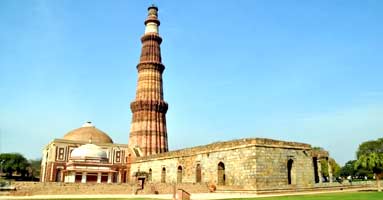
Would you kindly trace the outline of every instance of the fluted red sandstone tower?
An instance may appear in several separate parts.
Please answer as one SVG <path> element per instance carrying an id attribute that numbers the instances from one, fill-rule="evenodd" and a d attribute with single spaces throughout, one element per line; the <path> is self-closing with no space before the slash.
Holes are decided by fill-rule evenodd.
<path id="1" fill-rule="evenodd" d="M 168 151 L 167 133 L 166 124 L 166 119 L 165 115 L 169 105 L 163 100 L 163 91 L 162 74 L 165 68 L 161 61 L 160 45 L 163 39 L 159 36 L 158 29 L 160 22 L 157 17 L 158 8 L 155 6 L 148 7 L 148 15 L 145 21 L 145 32 L 141 39 L 142 44 L 142 48 L 139 65 L 137 65 L 138 75 L 138 80 L 135 100 L 131 104 L 131 110 L 133 114 L 129 140 L 129 146 L 134 147 L 139 147 L 144 155 L 148 155 L 160 153 Z"/>

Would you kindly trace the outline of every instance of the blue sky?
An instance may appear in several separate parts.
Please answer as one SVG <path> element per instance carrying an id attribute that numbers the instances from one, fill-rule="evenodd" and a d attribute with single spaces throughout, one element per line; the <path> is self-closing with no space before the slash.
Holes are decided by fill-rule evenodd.
<path id="1" fill-rule="evenodd" d="M 137 76 L 136 66 L 141 49 L 140 38 L 144 31 L 144 22 L 148 7 L 152 2 L 159 6 L 160 33 L 163 38 L 162 49 L 163 62 L 166 67 L 163 75 L 165 100 L 169 103 L 167 121 L 170 150 L 239 138 L 260 137 L 302 142 L 323 147 L 341 164 L 355 157 L 355 151 L 361 142 L 383 136 L 383 22 L 383 2 L 378 0 L 353 1 L 349 0 L 324 1 L 283 0 L 193 1 L 80 1 L 36 0 L 24 1 L 2 0 L 0 7 L 0 152 L 19 152 L 30 158 L 39 158 L 44 145 L 55 138 L 60 138 L 69 131 L 79 127 L 86 121 L 91 121 L 100 129 L 108 133 L 116 143 L 127 143 L 131 119 L 130 102 L 134 99 Z"/>

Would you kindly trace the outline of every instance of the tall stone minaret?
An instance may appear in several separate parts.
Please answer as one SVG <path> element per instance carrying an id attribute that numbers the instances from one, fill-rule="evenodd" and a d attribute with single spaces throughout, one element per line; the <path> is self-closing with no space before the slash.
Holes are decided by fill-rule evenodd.
<path id="1" fill-rule="evenodd" d="M 148 15 L 145 21 L 145 34 L 141 37 L 142 47 L 140 61 L 137 66 L 138 74 L 138 80 L 135 100 L 131 104 L 131 110 L 133 114 L 132 122 L 130 131 L 129 144 L 130 147 L 139 147 L 143 155 L 143 156 L 160 153 L 167 152 L 168 148 L 166 121 L 165 115 L 169 105 L 163 100 L 163 89 L 162 74 L 165 68 L 161 61 L 160 45 L 163 39 L 159 36 L 158 28 L 161 22 L 158 19 L 158 8 L 153 5 L 148 8 Z"/>

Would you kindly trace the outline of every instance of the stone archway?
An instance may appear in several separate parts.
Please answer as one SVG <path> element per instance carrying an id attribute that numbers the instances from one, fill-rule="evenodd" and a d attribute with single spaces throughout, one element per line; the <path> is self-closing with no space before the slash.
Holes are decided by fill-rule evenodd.
<path id="1" fill-rule="evenodd" d="M 294 165 L 294 161 L 293 159 L 289 159 L 287 163 L 287 180 L 289 185 L 295 185 L 296 183 L 295 170 Z"/>
<path id="2" fill-rule="evenodd" d="M 182 173 L 183 171 L 182 166 L 178 166 L 177 171 L 177 183 L 182 183 Z"/>
<path id="3" fill-rule="evenodd" d="M 225 166 L 223 162 L 219 162 L 218 167 L 218 173 L 217 171 L 218 179 L 218 185 L 225 185 L 225 181 L 226 177 L 225 174 Z"/>
<path id="4" fill-rule="evenodd" d="M 166 181 L 166 169 L 167 168 L 163 167 L 161 173 L 161 183 L 165 183 Z"/>
<path id="5" fill-rule="evenodd" d="M 152 181 L 152 170 L 150 167 L 148 175 L 148 181 Z"/>
<path id="6" fill-rule="evenodd" d="M 55 180 L 56 178 L 55 182 L 62 182 L 62 170 L 59 168 L 58 170 L 57 168 L 56 175 Z"/>
<path id="7" fill-rule="evenodd" d="M 202 176 L 201 165 L 199 164 L 197 164 L 196 169 L 196 183 L 201 183 L 202 181 Z"/>
<path id="8" fill-rule="evenodd" d="M 312 157 L 313 161 L 314 177 L 314 181 L 315 183 L 319 183 L 320 181 L 319 173 L 318 172 L 319 170 L 318 165 L 318 161 L 317 157 L 313 157 L 313 159 Z"/>

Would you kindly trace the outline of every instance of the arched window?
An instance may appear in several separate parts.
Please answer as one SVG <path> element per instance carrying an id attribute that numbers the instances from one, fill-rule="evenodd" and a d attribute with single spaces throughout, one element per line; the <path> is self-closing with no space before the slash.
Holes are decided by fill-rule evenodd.
<path id="1" fill-rule="evenodd" d="M 182 166 L 178 166 L 177 173 L 177 183 L 182 183 L 182 169 L 183 171 Z"/>
<path id="2" fill-rule="evenodd" d="M 197 183 L 201 183 L 202 179 L 201 165 L 199 164 L 197 164 L 196 169 L 196 181 Z"/>
<path id="3" fill-rule="evenodd" d="M 220 162 L 218 165 L 218 185 L 225 185 L 225 178 L 226 180 L 225 173 L 225 166 L 223 162 Z"/>
<path id="4" fill-rule="evenodd" d="M 287 163 L 288 177 L 287 175 L 288 180 L 288 184 L 292 184 L 292 178 L 293 174 L 292 176 L 293 162 L 295 162 L 291 159 L 289 159 Z"/>
<path id="5" fill-rule="evenodd" d="M 148 181 L 152 181 L 152 169 L 150 167 L 148 177 Z"/>
<path id="6" fill-rule="evenodd" d="M 166 169 L 167 168 L 163 167 L 161 173 L 161 183 L 165 183 L 166 181 Z"/>

